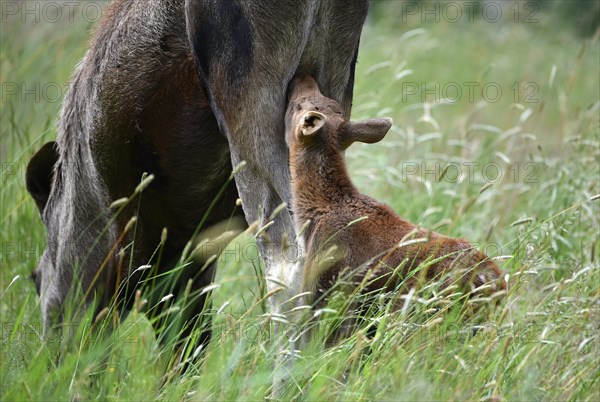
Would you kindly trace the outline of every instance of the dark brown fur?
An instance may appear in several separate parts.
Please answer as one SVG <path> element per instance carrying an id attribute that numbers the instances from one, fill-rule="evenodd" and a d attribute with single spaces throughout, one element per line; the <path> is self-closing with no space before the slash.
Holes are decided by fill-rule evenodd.
<path id="1" fill-rule="evenodd" d="M 48 246 L 34 274 L 39 289 L 45 328 L 59 322 L 68 296 L 85 297 L 87 302 L 97 299 L 99 310 L 109 305 L 119 291 L 119 305 L 129 307 L 144 272 L 136 270 L 140 265 L 155 264 L 160 272 L 172 267 L 204 217 L 204 228 L 242 213 L 236 206 L 237 193 L 234 183 L 230 183 L 220 198 L 218 207 L 207 213 L 209 206 L 224 186 L 232 168 L 227 140 L 221 132 L 202 84 L 186 33 L 185 15 L 182 0 L 143 2 L 131 0 L 118 0 L 111 4 L 91 43 L 90 49 L 76 72 L 62 111 L 57 142 L 46 145 L 29 164 L 27 186 L 36 201 L 47 229 Z M 157 299 L 169 293 L 180 296 L 189 279 L 194 279 L 190 290 L 197 293 L 214 279 L 214 265 L 202 270 L 203 262 L 192 263 L 182 270 L 177 285 L 154 289 Z M 121 212 L 108 208 L 111 202 L 133 194 L 144 173 L 153 174 L 155 178 L 146 189 Z M 188 311 L 181 314 L 182 338 L 191 332 L 196 319 L 186 322 L 186 315 L 197 317 L 205 307 L 206 293 L 196 296 Z M 164 227 L 167 235 L 158 261 L 156 250 L 160 243 Z M 136 225 L 125 234 L 125 229 L 132 216 L 137 217 Z M 158 319 L 155 326 L 159 329 L 166 323 Z M 203 331 L 202 340 L 208 339 L 208 331 Z M 123 248 L 121 264 L 117 254 Z M 162 309 L 151 310 L 158 315 Z"/>
<path id="2" fill-rule="evenodd" d="M 354 141 L 373 143 L 381 140 L 391 126 L 391 119 L 378 119 L 357 123 L 347 122 L 338 103 L 321 95 L 315 81 L 307 76 L 301 76 L 292 81 L 286 118 L 286 137 L 290 151 L 290 171 L 292 178 L 293 208 L 297 230 L 302 230 L 307 252 L 303 290 L 311 292 L 316 301 L 331 287 L 337 278 L 351 272 L 352 283 L 364 285 L 365 291 L 380 290 L 394 290 L 400 285 L 407 289 L 423 281 L 444 277 L 444 284 L 457 283 L 471 290 L 489 283 L 484 289 L 489 293 L 505 289 L 501 271 L 495 263 L 465 240 L 451 238 L 416 226 L 397 215 L 391 208 L 359 192 L 352 183 L 345 166 L 343 151 Z M 411 272 L 421 265 L 425 268 L 420 272 Z"/>

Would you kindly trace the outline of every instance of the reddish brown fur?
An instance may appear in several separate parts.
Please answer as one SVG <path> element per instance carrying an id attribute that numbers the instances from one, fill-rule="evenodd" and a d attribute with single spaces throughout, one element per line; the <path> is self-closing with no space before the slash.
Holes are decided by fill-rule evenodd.
<path id="1" fill-rule="evenodd" d="M 382 289 L 392 290 L 404 281 L 404 287 L 413 287 L 417 281 L 443 277 L 445 286 L 455 281 L 469 288 L 476 288 L 487 283 L 486 294 L 506 288 L 501 271 L 495 263 L 465 240 L 451 238 L 416 226 L 397 215 L 391 208 L 359 192 L 352 183 L 345 166 L 343 152 L 353 141 L 376 142 L 383 138 L 392 123 L 387 119 L 375 119 L 362 123 L 362 132 L 345 119 L 339 104 L 321 94 L 314 80 L 306 75 L 295 79 L 290 88 L 288 110 L 286 116 L 286 138 L 290 152 L 290 169 L 292 178 L 293 210 L 298 231 L 304 226 L 303 237 L 307 251 L 303 288 L 317 298 L 330 288 L 332 284 L 347 268 L 356 269 L 352 274 L 353 283 L 364 282 L 366 291 Z M 305 121 L 307 113 L 317 112 L 323 115 L 323 126 L 313 134 L 303 134 L 302 129 L 310 130 L 321 121 L 317 114 L 316 123 Z M 339 249 L 328 263 L 324 251 L 334 245 Z M 423 263 L 432 263 L 424 270 L 407 279 L 409 273 Z M 425 239 L 419 242 L 410 241 L 418 238 Z M 402 241 L 410 243 L 399 246 Z"/>

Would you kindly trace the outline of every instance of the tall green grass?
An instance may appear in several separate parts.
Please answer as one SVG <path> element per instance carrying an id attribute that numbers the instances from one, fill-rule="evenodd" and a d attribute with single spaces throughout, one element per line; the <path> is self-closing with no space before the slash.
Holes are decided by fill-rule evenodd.
<path id="1" fill-rule="evenodd" d="M 600 180 L 599 162 L 600 58 L 598 35 L 584 39 L 558 23 L 560 15 L 541 10 L 533 24 L 511 22 L 421 23 L 416 16 L 403 21 L 393 12 L 380 12 L 386 3 L 379 3 L 377 20 L 370 21 L 364 31 L 357 70 L 353 115 L 356 119 L 384 115 L 394 117 L 394 126 L 384 141 L 375 145 L 355 145 L 346 153 L 352 176 L 361 190 L 388 204 L 409 220 L 452 236 L 468 238 L 498 260 L 508 276 L 509 294 L 500 305 L 471 316 L 469 303 L 451 303 L 448 293 L 423 292 L 404 299 L 405 308 L 398 312 L 380 312 L 370 319 L 378 325 L 373 339 L 363 329 L 331 349 L 323 346 L 328 324 L 337 318 L 325 310 L 313 341 L 297 357 L 281 399 L 332 400 L 394 399 L 399 400 L 600 400 L 600 237 L 598 232 Z M 0 125 L 1 188 L 0 193 L 0 320 L 2 324 L 0 398 L 4 400 L 152 400 L 213 400 L 262 399 L 269 394 L 277 346 L 270 319 L 264 308 L 260 264 L 250 236 L 242 236 L 221 259 L 213 293 L 214 335 L 201 363 L 182 374 L 176 370 L 176 351 L 159 345 L 144 314 L 135 310 L 114 330 L 87 325 L 74 325 L 65 335 L 41 341 L 39 303 L 29 276 L 44 248 L 45 234 L 37 212 L 24 187 L 24 169 L 29 158 L 43 143 L 56 137 L 55 123 L 61 105 L 50 91 L 57 82 L 62 89 L 84 53 L 92 25 L 81 18 L 52 24 L 3 18 L 0 45 L 0 79 L 2 86 Z M 499 99 L 481 93 L 483 86 L 502 88 Z M 469 85 L 476 89 L 471 100 L 466 92 Z M 462 97 L 449 90 L 462 87 Z M 424 85 L 428 93 L 412 93 Z"/>

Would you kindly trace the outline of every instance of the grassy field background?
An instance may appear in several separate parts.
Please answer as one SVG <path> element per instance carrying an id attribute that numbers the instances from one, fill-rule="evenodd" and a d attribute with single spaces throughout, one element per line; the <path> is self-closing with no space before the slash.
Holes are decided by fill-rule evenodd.
<path id="1" fill-rule="evenodd" d="M 448 235 L 468 238 L 498 260 L 508 276 L 509 292 L 505 302 L 472 320 L 465 318 L 469 303 L 446 309 L 445 296 L 419 295 L 402 312 L 379 315 L 377 335 L 369 340 L 361 331 L 334 348 L 324 349 L 318 336 L 296 361 L 283 399 L 330 400 L 600 400 L 600 254 L 599 213 L 600 173 L 599 169 L 600 55 L 598 32 L 582 37 L 553 7 L 516 11 L 504 7 L 502 18 L 453 19 L 455 14 L 424 18 L 419 12 L 409 15 L 400 2 L 378 2 L 364 30 L 357 70 L 353 115 L 355 119 L 386 115 L 394 118 L 394 127 L 381 144 L 354 146 L 346 153 L 352 176 L 360 190 L 388 204 L 409 220 Z M 91 335 L 89 325 L 76 326 L 68 338 L 40 340 L 40 305 L 29 276 L 43 250 L 46 235 L 33 201 L 27 196 L 23 180 L 28 159 L 45 142 L 56 138 L 56 119 L 72 70 L 84 54 L 102 2 L 58 16 L 41 4 L 36 14 L 15 13 L 2 2 L 0 53 L 1 110 L 0 115 L 0 318 L 0 400 L 213 400 L 262 399 L 269 391 L 276 348 L 269 331 L 269 322 L 260 306 L 260 283 L 255 273 L 258 261 L 250 239 L 241 239 L 245 253 L 230 253 L 220 263 L 214 294 L 214 340 L 205 352 L 204 365 L 180 375 L 168 367 L 174 351 L 159 347 L 143 314 L 134 313 L 108 337 Z M 64 351 L 61 359 L 55 358 L 56 349 Z"/>

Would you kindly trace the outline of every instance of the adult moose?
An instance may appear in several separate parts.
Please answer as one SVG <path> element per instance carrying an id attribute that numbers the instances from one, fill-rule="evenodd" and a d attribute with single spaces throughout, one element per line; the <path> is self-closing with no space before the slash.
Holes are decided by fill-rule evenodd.
<path id="1" fill-rule="evenodd" d="M 205 215 L 207 226 L 236 214 L 236 199 L 240 196 L 246 221 L 270 226 L 258 240 L 272 294 L 270 307 L 273 312 L 287 312 L 286 301 L 300 290 L 291 285 L 299 283 L 302 246 L 296 242 L 290 212 L 285 208 L 269 222 L 273 212 L 284 202 L 290 205 L 291 193 L 284 129 L 287 86 L 297 72 L 314 76 L 324 95 L 337 101 L 349 118 L 360 32 L 368 9 L 367 0 L 114 0 L 96 31 L 89 50 L 76 72 L 61 113 L 57 142 L 46 144 L 32 159 L 27 170 L 27 186 L 40 211 L 47 230 L 48 245 L 34 276 L 40 292 L 43 318 L 46 329 L 61 319 L 68 297 L 79 297 L 106 306 L 119 288 L 123 299 L 128 299 L 146 271 L 137 268 L 150 263 L 164 270 L 154 255 L 162 240 L 161 262 L 177 259 Z M 183 294 L 189 278 L 193 280 L 192 291 L 204 288 L 213 278 L 214 266 L 201 270 L 202 261 L 184 267 L 179 287 L 172 292 Z M 116 216 L 110 203 L 133 194 L 145 171 L 154 177 L 152 183 Z M 184 314 L 196 318 L 204 306 L 206 294 L 196 297 Z M 236 175 L 234 184 L 220 194 L 233 168 L 245 160 L 247 166 Z M 191 317 L 181 335 L 188 335 L 196 320 Z M 205 329 L 201 341 L 208 341 L 210 331 Z M 215 209 L 208 206 L 220 193 Z"/>

